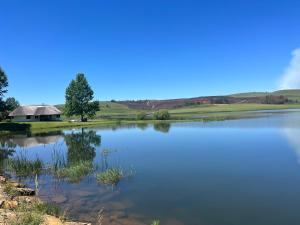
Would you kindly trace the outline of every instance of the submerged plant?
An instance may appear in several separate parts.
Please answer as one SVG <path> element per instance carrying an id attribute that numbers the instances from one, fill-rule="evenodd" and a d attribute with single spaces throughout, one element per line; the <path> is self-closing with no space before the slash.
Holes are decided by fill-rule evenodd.
<path id="1" fill-rule="evenodd" d="M 123 173 L 121 169 L 119 168 L 110 168 L 106 170 L 106 171 L 98 173 L 96 176 L 98 181 L 103 184 L 108 185 L 114 185 L 118 184 L 118 183 L 123 177 Z"/>

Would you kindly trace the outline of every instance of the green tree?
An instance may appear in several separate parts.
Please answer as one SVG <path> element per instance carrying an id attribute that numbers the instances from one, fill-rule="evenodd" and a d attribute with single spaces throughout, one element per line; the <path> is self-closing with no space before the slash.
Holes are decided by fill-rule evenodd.
<path id="1" fill-rule="evenodd" d="M 3 101 L 4 94 L 7 92 L 8 82 L 8 81 L 7 77 L 5 73 L 0 66 L 0 112 L 3 112 L 5 109 L 5 101 Z"/>
<path id="2" fill-rule="evenodd" d="M 160 111 L 156 111 L 154 114 L 154 118 L 158 120 L 166 120 L 170 119 L 170 115 L 168 111 L 166 110 L 158 110 Z"/>
<path id="3" fill-rule="evenodd" d="M 5 104 L 6 102 L 6 110 L 10 112 L 14 110 L 21 105 L 19 103 L 14 97 L 9 97 L 8 99 L 7 97 Z"/>
<path id="4" fill-rule="evenodd" d="M 0 120 L 3 120 L 8 118 L 9 113 L 15 109 L 20 105 L 18 101 L 14 98 L 12 97 L 10 97 L 5 100 L 7 101 L 3 101 L 1 104 L 2 106 L 0 108 L 1 108 L 0 115 Z"/>
<path id="5" fill-rule="evenodd" d="M 0 99 L 1 101 L 4 95 L 7 91 L 8 84 L 8 80 L 6 75 L 4 71 L 3 71 L 1 67 L 0 68 Z"/>
<path id="6" fill-rule="evenodd" d="M 66 97 L 65 112 L 66 116 L 70 117 L 71 116 L 76 115 L 74 116 L 79 116 L 81 117 L 81 121 L 86 121 L 85 117 L 91 118 L 91 117 L 95 116 L 96 112 L 99 111 L 99 102 L 97 101 L 92 102 L 94 93 L 87 81 L 84 75 L 85 74 L 78 73 L 75 80 L 72 80 L 68 87 L 67 86 L 66 92 L 65 99 Z"/>
<path id="7" fill-rule="evenodd" d="M 139 120 L 145 120 L 147 116 L 148 115 L 144 112 L 140 112 L 136 115 L 136 119 Z"/>

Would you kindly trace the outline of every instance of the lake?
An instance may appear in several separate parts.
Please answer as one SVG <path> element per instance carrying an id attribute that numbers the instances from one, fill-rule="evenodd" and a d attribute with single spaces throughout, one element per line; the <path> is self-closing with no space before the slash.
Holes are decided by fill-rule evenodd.
<path id="1" fill-rule="evenodd" d="M 57 156 L 69 163 L 85 160 L 92 162 L 94 167 L 93 171 L 75 180 L 57 177 L 49 172 L 41 173 L 38 178 L 39 186 L 39 196 L 44 200 L 57 203 L 68 212 L 71 218 L 89 222 L 96 222 L 100 210 L 104 208 L 104 216 L 111 225 L 123 224 L 132 225 L 150 225 L 154 219 L 159 219 L 162 225 L 294 225 L 300 220 L 300 110 L 262 112 L 259 117 L 243 119 L 202 123 L 202 122 L 147 125 L 137 125 L 101 128 L 75 129 L 36 135 L 16 135 L 2 140 L 14 150 L 11 157 L 22 156 L 32 160 L 38 158 L 51 168 Z M 121 168 L 125 177 L 115 186 L 98 183 L 95 174 L 109 168 Z M 26 177 L 19 178 L 30 186 L 34 188 L 34 177 Z"/>

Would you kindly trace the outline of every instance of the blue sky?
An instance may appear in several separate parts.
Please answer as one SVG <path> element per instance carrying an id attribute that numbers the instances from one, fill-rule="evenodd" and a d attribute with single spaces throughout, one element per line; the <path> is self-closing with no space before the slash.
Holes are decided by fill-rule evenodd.
<path id="1" fill-rule="evenodd" d="M 183 0 L 102 0 L 95 1 L 71 0 L 32 1 L 0 0 L 0 66 L 6 71 L 10 84 L 8 96 L 15 96 L 22 104 L 63 103 L 65 88 L 78 72 L 85 73 L 95 93 L 95 98 L 100 100 L 121 99 L 157 99 L 200 96 L 205 95 L 217 95 L 248 91 L 269 91 L 278 89 L 280 80 L 291 60 L 291 52 L 300 47 L 300 1 L 283 0 L 279 1 L 254 0 L 250 1 L 224 0 L 197 1 Z"/>

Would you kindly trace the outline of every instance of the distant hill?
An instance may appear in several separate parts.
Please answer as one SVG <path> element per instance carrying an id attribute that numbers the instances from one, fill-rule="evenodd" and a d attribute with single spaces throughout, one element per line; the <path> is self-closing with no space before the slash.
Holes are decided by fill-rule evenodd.
<path id="1" fill-rule="evenodd" d="M 143 109 L 171 109 L 183 107 L 188 106 L 194 106 L 206 104 L 241 104 L 239 103 L 249 104 L 253 103 L 258 104 L 291 104 L 300 102 L 300 89 L 295 89 L 293 90 L 282 90 L 271 92 L 252 92 L 240 93 L 224 96 L 209 96 L 189 98 L 170 99 L 162 100 L 139 100 L 135 101 L 131 100 L 123 101 L 101 101 L 100 103 L 101 113 L 113 113 L 128 112 L 128 110 Z M 64 105 L 57 105 L 58 108 L 62 110 Z"/>
<path id="2" fill-rule="evenodd" d="M 241 98 L 256 97 L 261 97 L 269 95 L 279 96 L 281 95 L 286 97 L 291 100 L 296 101 L 300 101 L 300 89 L 293 89 L 289 90 L 280 90 L 272 92 L 253 92 L 239 93 L 230 95 L 228 96 Z"/>
<path id="3" fill-rule="evenodd" d="M 168 109 L 181 107 L 188 106 L 206 104 L 233 104 L 242 103 L 271 104 L 283 104 L 300 102 L 300 89 L 295 90 L 281 90 L 273 92 L 257 92 L 239 93 L 231 95 L 225 96 L 209 96 L 190 98 L 171 99 L 163 100 L 154 100 L 122 101 L 118 101 L 119 104 L 125 105 L 129 108 L 134 109 L 159 109 L 164 108 Z"/>

